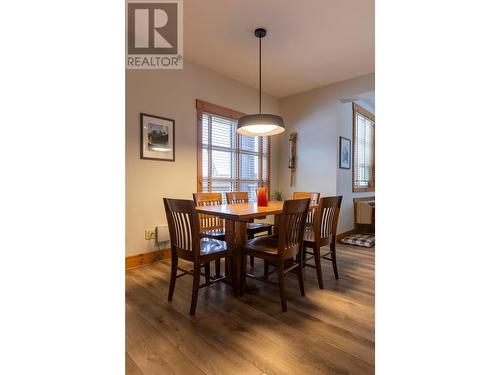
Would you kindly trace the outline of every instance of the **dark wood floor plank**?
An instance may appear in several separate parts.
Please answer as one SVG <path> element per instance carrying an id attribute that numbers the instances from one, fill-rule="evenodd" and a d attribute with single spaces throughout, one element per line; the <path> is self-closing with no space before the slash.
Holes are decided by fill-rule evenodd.
<path id="1" fill-rule="evenodd" d="M 306 297 L 304 298 L 290 290 L 288 297 L 288 302 L 289 308 L 307 317 L 335 326 L 372 341 L 374 340 L 374 316 L 373 307 L 368 308 L 354 303 L 350 304 L 337 294 L 327 290 L 319 290 L 316 283 L 314 286 L 306 285 Z M 254 302 L 263 297 L 268 305 L 275 306 L 274 314 L 279 314 L 279 303 L 277 291 L 267 287 L 261 287 L 260 295 L 254 296 L 247 296 Z M 293 277 L 290 277 L 291 280 L 286 280 L 289 284 L 293 284 Z"/>
<path id="2" fill-rule="evenodd" d="M 319 341 L 314 345 L 308 347 L 307 353 L 304 354 L 303 359 L 308 365 L 315 366 L 320 369 L 325 373 L 331 374 L 371 375 L 375 373 L 374 365 L 365 362 L 358 359 L 354 358 L 346 353 L 328 345 L 327 343 Z"/>
<path id="3" fill-rule="evenodd" d="M 270 285 L 255 282 L 259 288 L 259 294 L 248 294 L 235 300 L 229 285 L 219 284 L 201 290 L 196 317 L 188 316 L 193 277 L 186 276 L 177 280 L 173 302 L 166 302 L 170 269 L 168 263 L 158 263 L 128 271 L 126 275 L 127 331 L 127 374 L 179 373 L 183 371 L 210 374 L 370 374 L 374 373 L 374 354 L 375 250 L 338 245 L 337 251 L 340 279 L 334 280 L 332 263 L 322 259 L 325 290 L 318 290 L 315 269 L 307 268 L 305 274 L 306 298 L 300 296 L 296 275 L 288 274 L 286 280 L 288 303 L 288 313 L 281 312 L 278 290 Z M 254 271 L 261 272 L 263 267 L 257 260 Z M 129 319 L 133 327 L 129 331 Z"/>
<path id="4" fill-rule="evenodd" d="M 172 345 L 168 341 L 163 340 L 159 332 L 143 319 L 135 309 L 126 303 L 126 348 L 127 352 L 140 369 L 145 375 L 150 374 L 187 374 L 200 375 L 204 374 L 196 365 L 181 353 Z"/>
<path id="5" fill-rule="evenodd" d="M 137 365 L 126 351 L 126 359 L 125 357 L 126 363 L 125 362 L 126 373 L 128 375 L 144 375 Z"/>
<path id="6" fill-rule="evenodd" d="M 297 351 L 290 350 L 290 333 L 282 336 L 279 340 L 275 340 L 270 336 L 274 333 L 262 324 L 266 321 L 266 314 L 260 314 L 259 318 L 254 317 L 257 312 L 244 305 L 240 300 L 231 298 L 229 289 L 226 297 L 222 291 L 212 290 L 213 295 L 200 296 L 199 303 L 206 303 L 215 307 L 218 313 L 196 319 L 196 324 L 199 330 L 217 337 L 223 337 L 243 358 L 251 358 L 254 366 L 264 373 L 285 373 L 299 370 L 303 373 L 318 373 L 315 369 L 304 365 L 300 358 L 306 345 L 297 346 Z M 163 295 L 166 291 L 166 286 L 162 279 L 158 279 L 155 284 L 151 284 L 153 290 L 159 291 L 159 295 Z M 288 353 L 282 360 L 276 361 L 273 353 Z M 232 305 L 240 304 L 242 308 L 237 312 Z M 268 326 L 272 328 L 282 323 L 275 321 Z M 188 294 L 186 289 L 185 294 L 186 299 Z M 220 300 L 216 299 L 223 296 Z M 225 306 L 221 308 L 224 302 Z"/>
<path id="7" fill-rule="evenodd" d="M 295 327 L 300 335 L 311 337 L 311 339 L 322 340 L 339 349 L 368 363 L 374 363 L 374 343 L 372 339 L 357 335 L 355 330 L 351 328 L 348 330 L 342 328 L 338 325 L 332 324 L 316 318 L 300 310 L 291 307 L 286 314 L 281 315 L 276 306 L 268 310 L 270 315 L 291 327 Z M 271 305 L 269 300 L 262 301 L 262 298 L 257 302 L 260 296 L 247 297 L 253 300 L 250 304 L 265 311 L 267 306 Z M 369 332 L 369 327 L 364 329 Z"/>
<path id="8" fill-rule="evenodd" d="M 192 361 L 207 374 L 235 373 L 242 370 L 247 374 L 259 374 L 260 372 L 235 351 L 233 347 L 209 334 L 195 323 L 195 318 L 190 319 L 174 309 L 151 290 L 137 283 L 130 277 L 127 281 L 128 291 L 127 302 L 140 312 L 143 317 L 161 333 L 164 339 L 172 343 L 181 352 Z M 178 294 L 176 297 L 189 305 L 189 297 L 182 297 Z"/>

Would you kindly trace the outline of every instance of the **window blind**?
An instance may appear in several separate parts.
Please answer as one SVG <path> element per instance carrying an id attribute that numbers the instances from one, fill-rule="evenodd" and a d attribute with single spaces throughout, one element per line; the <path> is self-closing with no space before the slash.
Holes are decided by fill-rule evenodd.
<path id="1" fill-rule="evenodd" d="M 353 103 L 353 187 L 353 191 L 374 191 L 375 187 L 375 119 L 373 115 L 359 106 Z"/>
<path id="2" fill-rule="evenodd" d="M 269 143 L 269 137 L 256 137 L 242 136 L 236 132 L 238 120 L 209 112 L 201 111 L 201 190 L 205 192 L 222 192 L 225 201 L 225 192 L 236 191 L 248 191 L 249 201 L 256 201 L 255 190 L 259 187 L 269 187 L 269 154 L 270 150 Z"/>

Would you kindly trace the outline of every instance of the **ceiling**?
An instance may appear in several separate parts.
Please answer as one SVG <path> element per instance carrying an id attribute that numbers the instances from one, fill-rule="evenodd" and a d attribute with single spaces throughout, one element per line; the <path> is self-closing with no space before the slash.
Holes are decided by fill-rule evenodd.
<path id="1" fill-rule="evenodd" d="M 262 44 L 263 76 L 263 91 L 277 98 L 288 96 L 332 83 L 374 72 L 375 68 L 374 55 L 374 31 L 375 17 L 374 0 L 316 0 L 312 1 L 294 0 L 184 0 L 184 55 L 187 60 L 204 66 L 252 87 L 258 87 L 258 39 L 253 35 L 254 28 L 263 27 L 269 31 Z"/>

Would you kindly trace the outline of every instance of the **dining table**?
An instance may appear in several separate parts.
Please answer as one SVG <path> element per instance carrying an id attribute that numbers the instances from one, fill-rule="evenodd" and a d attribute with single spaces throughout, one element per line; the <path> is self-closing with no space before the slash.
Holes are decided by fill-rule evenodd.
<path id="1" fill-rule="evenodd" d="M 274 216 L 274 234 L 278 234 L 277 230 L 284 203 L 283 201 L 269 201 L 267 206 L 258 206 L 257 202 L 199 206 L 195 207 L 197 212 L 223 218 L 225 222 L 225 240 L 228 246 L 231 250 L 237 266 L 237 278 L 236 282 L 239 288 L 241 272 L 247 272 L 241 270 L 241 248 L 247 240 L 247 224 L 252 222 L 257 219 L 272 215 Z M 247 292 L 254 293 L 258 291 L 256 286 L 247 283 Z M 310 204 L 309 210 L 313 210 L 319 206 L 316 204 Z M 227 263 L 225 265 L 225 274 L 229 274 L 229 269 Z"/>

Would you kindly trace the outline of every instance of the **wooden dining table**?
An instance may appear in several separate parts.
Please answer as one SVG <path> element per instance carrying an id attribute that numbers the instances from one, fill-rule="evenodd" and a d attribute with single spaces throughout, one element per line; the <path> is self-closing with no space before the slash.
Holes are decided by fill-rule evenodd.
<path id="1" fill-rule="evenodd" d="M 218 205 L 204 206 L 197 206 L 196 209 L 199 213 L 211 215 L 225 219 L 225 240 L 228 247 L 232 250 L 237 266 L 237 283 L 239 287 L 241 269 L 241 253 L 240 248 L 247 240 L 247 223 L 251 223 L 256 219 L 271 215 L 274 215 L 274 221 L 275 235 L 278 227 L 279 219 L 283 209 L 284 201 L 269 201 L 267 206 L 258 206 L 256 202 Z M 258 288 L 248 283 L 248 292 L 255 292 Z M 309 209 L 312 210 L 319 206 L 316 204 L 310 204 Z M 229 272 L 227 263 L 224 270 L 226 274 Z"/>

